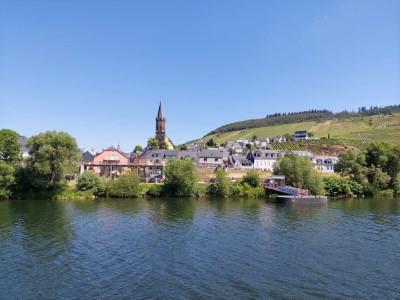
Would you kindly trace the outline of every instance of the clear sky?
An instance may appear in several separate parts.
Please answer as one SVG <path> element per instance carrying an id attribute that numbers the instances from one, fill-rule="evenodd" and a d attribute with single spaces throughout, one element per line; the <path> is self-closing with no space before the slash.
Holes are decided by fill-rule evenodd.
<path id="1" fill-rule="evenodd" d="M 100 150 L 108 146 L 119 144 L 124 151 L 132 151 L 136 144 L 145 146 L 148 138 L 155 135 L 155 119 L 161 98 L 166 118 L 167 134 L 176 145 L 200 137 L 226 123 L 260 117 L 277 112 L 293 112 L 311 109 L 350 110 L 363 106 L 400 104 L 400 0 L 357 1 L 295 0 L 264 0 L 260 1 L 210 0 L 187 1 L 183 0 L 136 1 L 126 0 L 53 0 L 0 0 L 0 128 L 9 128 L 23 135 L 30 136 L 50 130 L 65 131 L 75 137 L 81 148 Z"/>

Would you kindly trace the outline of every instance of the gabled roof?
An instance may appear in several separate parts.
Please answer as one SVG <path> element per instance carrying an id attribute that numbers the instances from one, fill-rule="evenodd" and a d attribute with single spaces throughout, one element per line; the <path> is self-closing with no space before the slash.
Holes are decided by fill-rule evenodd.
<path id="1" fill-rule="evenodd" d="M 82 156 L 83 161 L 88 162 L 92 161 L 95 156 L 96 155 L 94 155 L 88 151 L 87 151 L 83 153 Z"/>
<path id="2" fill-rule="evenodd" d="M 211 158 L 209 157 L 216 158 L 223 158 L 224 156 L 224 152 L 219 150 L 215 150 L 205 149 L 201 151 L 199 157 L 202 158 Z"/>
<path id="3" fill-rule="evenodd" d="M 17 141 L 20 145 L 20 151 L 23 152 L 29 152 L 31 148 L 27 147 L 27 142 L 28 138 L 24 136 L 20 136 L 22 137 L 19 137 Z"/>

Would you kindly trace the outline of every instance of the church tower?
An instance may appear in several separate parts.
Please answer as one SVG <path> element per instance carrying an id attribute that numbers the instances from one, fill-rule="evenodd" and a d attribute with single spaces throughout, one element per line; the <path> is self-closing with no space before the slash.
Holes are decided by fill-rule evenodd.
<path id="1" fill-rule="evenodd" d="M 166 126 L 166 120 L 163 113 L 162 106 L 162 102 L 160 101 L 159 109 L 158 110 L 158 114 L 156 118 L 156 137 L 159 143 L 159 145 L 167 140 L 166 133 L 165 124 Z"/>

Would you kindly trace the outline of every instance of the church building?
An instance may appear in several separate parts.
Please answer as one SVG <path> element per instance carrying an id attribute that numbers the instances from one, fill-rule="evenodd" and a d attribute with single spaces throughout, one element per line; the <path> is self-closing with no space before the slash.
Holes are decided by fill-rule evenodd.
<path id="1" fill-rule="evenodd" d="M 174 145 L 171 140 L 167 137 L 166 132 L 166 119 L 164 116 L 162 106 L 162 102 L 160 101 L 158 112 L 156 119 L 156 138 L 158 141 L 159 147 L 164 141 L 167 145 L 167 149 L 172 150 L 174 149 Z"/>

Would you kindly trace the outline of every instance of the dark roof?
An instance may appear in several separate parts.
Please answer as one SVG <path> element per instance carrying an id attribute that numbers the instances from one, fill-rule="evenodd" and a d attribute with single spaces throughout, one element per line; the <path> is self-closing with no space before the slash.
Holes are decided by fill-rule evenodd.
<path id="1" fill-rule="evenodd" d="M 95 156 L 88 151 L 87 151 L 83 153 L 82 156 L 83 161 L 87 162 L 92 161 Z"/>
<path id="2" fill-rule="evenodd" d="M 204 158 L 212 157 L 215 158 L 223 158 L 223 154 L 224 154 L 222 151 L 216 150 L 205 149 L 201 151 L 199 157 Z"/>
<path id="3" fill-rule="evenodd" d="M 162 103 L 160 100 L 160 103 L 158 111 L 157 119 L 165 119 L 164 116 L 162 107 Z"/>

